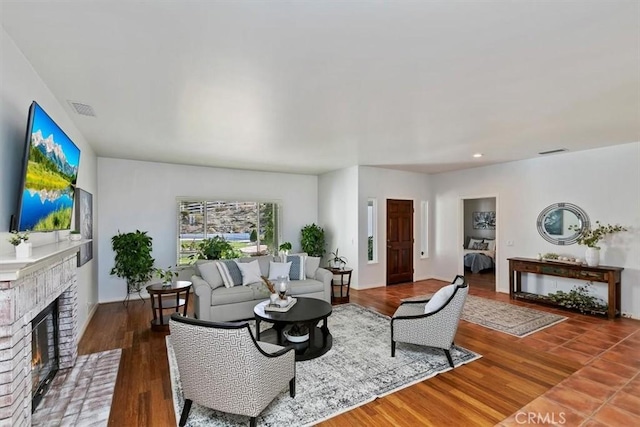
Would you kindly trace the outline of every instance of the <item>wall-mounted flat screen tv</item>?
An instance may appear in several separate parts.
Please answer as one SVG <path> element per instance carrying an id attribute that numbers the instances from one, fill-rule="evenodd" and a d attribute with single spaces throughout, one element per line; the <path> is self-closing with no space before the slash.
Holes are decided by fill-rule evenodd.
<path id="1" fill-rule="evenodd" d="M 20 186 L 17 211 L 11 229 L 38 231 L 66 230 L 71 228 L 71 221 L 80 154 L 80 150 L 42 108 L 34 101 L 29 110 L 26 135 L 25 152 L 23 160 L 22 182 Z"/>

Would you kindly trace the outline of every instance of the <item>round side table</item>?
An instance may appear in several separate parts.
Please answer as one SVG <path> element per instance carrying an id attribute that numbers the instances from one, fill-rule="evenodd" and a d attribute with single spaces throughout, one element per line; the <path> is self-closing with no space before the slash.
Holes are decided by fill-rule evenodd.
<path id="1" fill-rule="evenodd" d="M 154 331 L 169 331 L 169 319 L 170 315 L 163 315 L 164 310 L 172 309 L 176 312 L 179 312 L 179 308 L 183 306 L 183 315 L 187 316 L 187 311 L 189 296 L 189 292 L 192 285 L 191 281 L 176 281 L 169 285 L 165 285 L 161 283 L 155 283 L 146 287 L 146 289 L 150 295 L 153 315 L 153 320 L 151 320 L 151 329 Z M 168 299 L 167 296 L 173 296 Z"/>
<path id="2" fill-rule="evenodd" d="M 332 303 L 349 303 L 349 294 L 351 278 L 353 268 L 341 268 L 343 269 L 329 267 L 331 268 L 326 268 L 335 276 L 340 276 L 339 281 L 332 281 L 332 290 L 331 297 Z"/>

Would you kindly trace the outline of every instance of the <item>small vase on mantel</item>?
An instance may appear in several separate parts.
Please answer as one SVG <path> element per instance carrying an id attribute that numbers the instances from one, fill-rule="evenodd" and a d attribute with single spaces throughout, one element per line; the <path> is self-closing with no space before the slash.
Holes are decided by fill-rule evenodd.
<path id="1" fill-rule="evenodd" d="M 585 254 L 585 260 L 588 266 L 592 267 L 596 267 L 599 265 L 600 257 L 600 249 L 598 248 L 591 247 L 587 247 Z"/>
<path id="2" fill-rule="evenodd" d="M 21 259 L 30 258 L 32 253 L 32 244 L 23 240 L 22 239 L 21 243 L 15 246 L 16 259 Z"/>

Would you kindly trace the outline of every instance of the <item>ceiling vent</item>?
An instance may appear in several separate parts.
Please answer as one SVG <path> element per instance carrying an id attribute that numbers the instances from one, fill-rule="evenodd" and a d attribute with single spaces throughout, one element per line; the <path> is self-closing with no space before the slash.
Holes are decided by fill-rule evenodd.
<path id="1" fill-rule="evenodd" d="M 559 149 L 552 150 L 540 152 L 537 154 L 542 155 L 546 155 L 558 153 L 569 151 L 565 148 L 561 148 Z"/>
<path id="2" fill-rule="evenodd" d="M 96 117 L 95 111 L 93 109 L 90 105 L 72 101 L 68 101 L 69 104 L 77 114 L 86 116 L 95 117 Z"/>

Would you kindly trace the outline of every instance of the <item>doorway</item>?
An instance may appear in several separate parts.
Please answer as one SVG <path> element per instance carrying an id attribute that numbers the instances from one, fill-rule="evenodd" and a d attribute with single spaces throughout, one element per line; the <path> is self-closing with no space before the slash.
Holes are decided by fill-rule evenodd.
<path id="1" fill-rule="evenodd" d="M 401 200 L 387 199 L 387 249 L 386 253 L 387 265 L 387 285 L 411 282 L 413 281 L 413 246 L 414 242 L 413 233 L 413 218 L 414 212 L 412 200 Z"/>
<path id="2" fill-rule="evenodd" d="M 472 287 L 495 292 L 497 282 L 496 275 L 498 261 L 497 234 L 498 230 L 497 201 L 497 196 L 480 196 L 478 197 L 468 197 L 461 199 L 461 218 L 460 233 L 462 241 L 460 259 L 461 266 L 460 270 Z"/>

